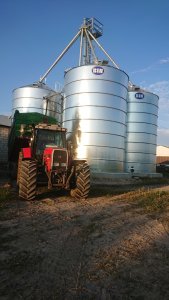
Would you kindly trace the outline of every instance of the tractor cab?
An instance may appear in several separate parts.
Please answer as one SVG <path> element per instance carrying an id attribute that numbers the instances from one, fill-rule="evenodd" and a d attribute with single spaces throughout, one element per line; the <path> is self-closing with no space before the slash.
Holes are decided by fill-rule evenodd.
<path id="1" fill-rule="evenodd" d="M 57 125 L 40 124 L 36 126 L 35 126 L 33 146 L 33 150 L 34 154 L 37 159 L 37 160 L 42 159 L 44 152 L 45 149 L 48 148 L 55 148 L 66 149 L 66 129 L 61 127 Z"/>

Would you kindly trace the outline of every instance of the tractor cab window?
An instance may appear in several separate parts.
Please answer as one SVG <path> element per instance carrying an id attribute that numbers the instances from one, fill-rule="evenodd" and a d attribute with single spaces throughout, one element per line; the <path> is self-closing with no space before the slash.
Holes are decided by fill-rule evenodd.
<path id="1" fill-rule="evenodd" d="M 62 132 L 58 131 L 58 132 L 51 130 L 39 129 L 37 130 L 36 141 L 36 154 L 42 154 L 44 149 L 47 147 L 56 147 L 66 148 L 65 132 Z"/>

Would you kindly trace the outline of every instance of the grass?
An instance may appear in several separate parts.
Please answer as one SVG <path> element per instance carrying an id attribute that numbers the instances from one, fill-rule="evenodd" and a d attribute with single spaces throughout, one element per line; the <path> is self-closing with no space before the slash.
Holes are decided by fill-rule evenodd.
<path id="1" fill-rule="evenodd" d="M 169 209 L 169 192 L 161 191 L 155 191 L 149 190 L 141 189 L 139 190 L 130 192 L 123 196 L 122 199 L 127 201 L 130 202 L 134 202 L 135 206 L 142 209 L 146 213 L 148 213 L 163 212 L 168 207 Z"/>
<path id="2" fill-rule="evenodd" d="M 163 191 L 161 192 L 157 191 L 159 192 L 147 192 L 146 195 L 142 196 L 140 200 L 138 202 L 139 207 L 143 208 L 147 213 L 156 212 L 163 212 L 169 205 L 169 193 Z"/>

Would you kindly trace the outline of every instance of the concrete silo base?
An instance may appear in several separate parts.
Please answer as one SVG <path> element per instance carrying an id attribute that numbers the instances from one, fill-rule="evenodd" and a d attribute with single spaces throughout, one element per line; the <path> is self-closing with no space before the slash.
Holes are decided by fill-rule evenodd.
<path id="1" fill-rule="evenodd" d="M 102 184 L 107 185 L 123 183 L 130 183 L 132 179 L 147 178 L 161 178 L 163 177 L 162 174 L 158 173 L 135 173 L 133 176 L 129 173 L 95 173 L 91 172 L 91 184 Z"/>

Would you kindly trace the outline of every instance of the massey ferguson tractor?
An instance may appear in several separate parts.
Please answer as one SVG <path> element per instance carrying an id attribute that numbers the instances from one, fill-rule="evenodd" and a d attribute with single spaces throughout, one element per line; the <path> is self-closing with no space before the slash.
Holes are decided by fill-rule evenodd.
<path id="1" fill-rule="evenodd" d="M 73 160 L 71 147 L 67 148 L 66 137 L 66 129 L 56 124 L 56 120 L 50 117 L 45 116 L 38 113 L 20 113 L 16 110 L 13 123 L 9 137 L 9 141 L 8 145 L 9 151 L 9 165 L 16 170 L 17 183 L 19 188 L 19 196 L 24 199 L 28 200 L 32 200 L 35 198 L 38 184 L 42 183 L 47 185 L 49 189 L 61 189 L 70 190 L 71 196 L 77 199 L 84 199 L 88 197 L 90 186 L 90 172 L 88 164 L 85 160 Z"/>

